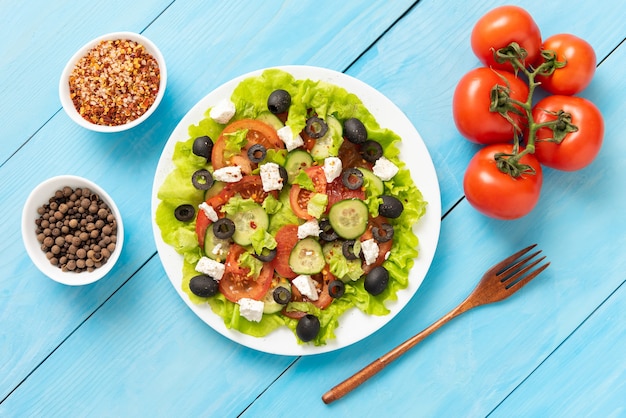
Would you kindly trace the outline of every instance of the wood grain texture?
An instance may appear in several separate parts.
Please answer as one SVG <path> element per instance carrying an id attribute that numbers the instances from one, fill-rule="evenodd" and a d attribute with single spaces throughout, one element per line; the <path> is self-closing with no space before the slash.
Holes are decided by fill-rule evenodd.
<path id="1" fill-rule="evenodd" d="M 461 75 L 478 64 L 469 49 L 468 35 L 475 20 L 491 7 L 509 2 L 486 0 L 461 5 L 432 0 L 366 3 L 272 1 L 253 6 L 243 2 L 177 2 L 113 2 L 107 11 L 85 4 L 39 2 L 16 5 L 0 1 L 0 11 L 15 18 L 0 28 L 0 116 L 3 128 L 0 150 L 0 272 L 0 416 L 294 416 L 468 416 L 610 416 L 623 415 L 624 373 L 625 318 L 620 309 L 624 302 L 626 180 L 620 173 L 626 162 L 626 145 L 620 128 L 626 108 L 624 2 L 616 0 L 601 2 L 513 1 L 531 12 L 544 33 L 572 32 L 588 40 L 596 50 L 600 64 L 592 85 L 582 94 L 598 104 L 607 124 L 604 147 L 594 164 L 576 174 L 546 170 L 540 205 L 528 217 L 512 222 L 494 221 L 476 213 L 462 197 L 461 173 L 476 148 L 462 139 L 452 123 L 450 106 L 453 89 Z M 439 177 L 444 211 L 455 207 L 444 220 L 435 261 L 417 294 L 394 320 L 364 341 L 333 353 L 301 358 L 276 357 L 240 347 L 211 330 L 185 307 L 166 278 L 155 252 L 149 215 L 152 178 L 162 147 L 178 121 L 203 96 L 228 79 L 259 67 L 304 63 L 344 71 L 379 89 L 405 112 L 418 129 L 432 154 Z M 98 284 L 76 289 L 55 284 L 41 275 L 30 262 L 19 242 L 19 207 L 36 183 L 60 173 L 79 174 L 96 181 L 114 197 L 124 217 L 127 234 L 122 258 L 110 276 Z M 66 59 L 81 45 L 98 34 L 118 30 L 142 31 L 160 47 L 168 62 L 169 84 L 161 106 L 145 125 L 119 135 L 95 134 L 76 127 L 60 109 L 55 84 Z M 344 399 L 327 406 L 320 399 L 326 390 L 436 320 L 467 295 L 487 266 L 531 242 L 537 242 L 552 263 L 547 272 L 509 300 L 470 312 L 447 325 Z"/>

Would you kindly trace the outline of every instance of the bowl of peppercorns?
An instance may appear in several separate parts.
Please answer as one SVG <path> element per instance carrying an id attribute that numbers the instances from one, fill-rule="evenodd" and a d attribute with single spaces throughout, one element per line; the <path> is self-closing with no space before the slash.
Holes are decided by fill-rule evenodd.
<path id="1" fill-rule="evenodd" d="M 124 235 L 122 218 L 118 209 L 111 197 L 100 187 L 91 181 L 78 176 L 64 175 L 51 178 L 39 184 L 30 194 L 25 203 L 22 214 L 22 237 L 28 255 L 39 270 L 54 281 L 68 285 L 83 285 L 95 282 L 110 272 L 118 259 L 122 250 Z"/>
<path id="2" fill-rule="evenodd" d="M 67 63 L 62 73 L 59 85 L 60 100 L 65 111 L 71 119 L 81 126 L 94 131 L 110 133 L 124 131 L 140 124 L 152 114 L 159 104 L 164 94 L 167 80 L 167 74 L 164 57 L 154 43 L 144 36 L 131 32 L 114 32 L 99 37 L 89 42 L 77 51 Z"/>

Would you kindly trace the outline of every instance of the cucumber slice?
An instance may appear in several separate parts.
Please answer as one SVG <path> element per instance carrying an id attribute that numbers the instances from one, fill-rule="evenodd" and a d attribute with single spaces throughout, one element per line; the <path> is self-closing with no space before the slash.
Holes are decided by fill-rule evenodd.
<path id="1" fill-rule="evenodd" d="M 343 128 L 341 123 L 336 118 L 329 114 L 325 121 L 328 126 L 328 132 L 323 137 L 316 140 L 314 145 L 310 152 L 310 153 L 314 159 L 319 161 L 331 156 L 337 156 L 339 152 L 339 149 L 343 141 Z"/>
<path id="2" fill-rule="evenodd" d="M 365 168 L 357 167 L 363 174 L 364 180 L 369 182 L 370 188 L 372 192 L 379 196 L 383 195 L 384 191 L 384 185 L 382 180 L 378 177 L 371 171 Z"/>
<path id="3" fill-rule="evenodd" d="M 345 239 L 355 239 L 361 236 L 366 230 L 368 222 L 368 209 L 366 205 L 363 201 L 355 199 L 346 199 L 334 204 L 329 211 L 328 218 L 332 228 L 339 236 Z"/>
<path id="4" fill-rule="evenodd" d="M 283 127 L 284 127 L 284 125 L 282 121 L 275 115 L 270 112 L 263 112 L 258 115 L 256 119 L 266 123 L 267 124 L 273 127 L 273 128 L 277 130 Z"/>
<path id="5" fill-rule="evenodd" d="M 244 212 L 240 212 L 228 217 L 230 219 L 235 223 L 235 232 L 232 237 L 233 241 L 238 244 L 244 246 L 251 244 L 251 236 L 259 229 L 263 229 L 267 230 L 269 225 L 269 216 L 260 205 L 257 204 L 249 210 Z"/>
<path id="6" fill-rule="evenodd" d="M 265 295 L 263 299 L 264 304 L 264 308 L 263 312 L 266 314 L 271 314 L 282 310 L 285 306 L 275 301 L 273 295 L 274 290 L 278 287 L 283 287 L 291 292 L 291 286 L 290 282 L 286 279 L 280 278 L 277 284 L 271 287 Z"/>
<path id="7" fill-rule="evenodd" d="M 293 150 L 287 154 L 285 162 L 285 168 L 287 172 L 288 176 L 288 183 L 292 184 L 295 177 L 299 172 L 301 170 L 310 167 L 313 162 L 313 158 L 307 151 L 297 149 Z"/>
<path id="8" fill-rule="evenodd" d="M 231 242 L 227 239 L 221 239 L 217 238 L 213 232 L 212 223 L 206 230 L 205 234 L 204 247 L 204 252 L 206 256 L 212 259 L 220 262 L 225 260 L 230 248 Z"/>
<path id="9" fill-rule="evenodd" d="M 321 245 L 318 241 L 311 237 L 308 237 L 297 242 L 290 254 L 289 261 L 289 265 L 294 272 L 298 274 L 304 274 L 309 275 L 316 274 L 322 271 L 326 263 Z"/>
<path id="10" fill-rule="evenodd" d="M 220 193 L 225 186 L 226 183 L 219 181 L 215 181 L 212 187 L 205 191 L 204 198 L 205 201 L 214 196 Z"/>

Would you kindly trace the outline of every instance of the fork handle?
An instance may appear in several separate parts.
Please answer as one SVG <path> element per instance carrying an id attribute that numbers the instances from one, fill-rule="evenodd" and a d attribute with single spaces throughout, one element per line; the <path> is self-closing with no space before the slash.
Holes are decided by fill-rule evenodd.
<path id="1" fill-rule="evenodd" d="M 427 337 L 450 320 L 473 307 L 467 303 L 463 302 L 424 330 L 410 338 L 387 353 L 374 361 L 350 377 L 341 382 L 325 393 L 322 397 L 323 403 L 328 404 L 341 398 L 366 381 Z"/>

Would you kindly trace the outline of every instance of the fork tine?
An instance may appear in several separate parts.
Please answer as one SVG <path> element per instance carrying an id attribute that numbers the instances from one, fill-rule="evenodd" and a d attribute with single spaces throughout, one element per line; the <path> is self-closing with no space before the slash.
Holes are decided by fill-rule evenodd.
<path id="1" fill-rule="evenodd" d="M 496 273 L 496 276 L 500 277 L 500 282 L 504 282 L 512 278 L 514 274 L 520 270 L 527 262 L 539 254 L 542 250 L 539 250 L 518 261 L 502 270 Z"/>
<path id="2" fill-rule="evenodd" d="M 507 286 L 507 290 L 510 290 L 514 292 L 520 289 L 528 283 L 543 271 L 550 265 L 550 262 L 546 262 L 546 263 L 542 265 L 529 274 L 523 278 Z M 540 259 L 536 261 L 539 262 L 546 258 L 545 256 Z M 537 263 L 533 263 L 534 266 Z M 531 267 L 533 266 L 528 266 Z"/>
<path id="3" fill-rule="evenodd" d="M 495 273 L 498 273 L 505 270 L 505 269 L 511 265 L 511 263 L 531 250 L 537 246 L 537 244 L 533 244 L 517 252 L 498 263 L 495 267 L 499 270 Z"/>

